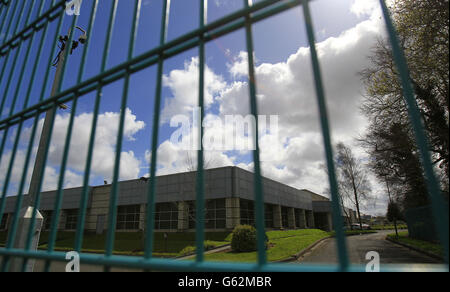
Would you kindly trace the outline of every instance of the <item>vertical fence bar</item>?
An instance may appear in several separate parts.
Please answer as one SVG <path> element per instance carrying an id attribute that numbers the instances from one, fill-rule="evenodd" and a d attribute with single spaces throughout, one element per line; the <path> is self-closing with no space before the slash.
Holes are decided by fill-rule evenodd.
<path id="1" fill-rule="evenodd" d="M 159 131 L 162 84 L 163 70 L 164 60 L 163 53 L 161 53 L 158 61 L 157 78 L 153 120 L 152 141 L 152 146 L 150 170 L 150 175 L 148 192 L 147 197 L 146 223 L 145 238 L 145 259 L 150 259 L 152 255 L 154 243 L 153 241 L 154 221 L 156 186 L 157 181 L 156 174 L 157 154 Z M 166 41 L 169 22 L 170 8 L 170 0 L 164 0 L 163 5 L 160 36 L 160 46 L 164 45 Z"/>
<path id="2" fill-rule="evenodd" d="M 425 133 L 421 115 L 416 103 L 414 91 L 412 86 L 406 58 L 400 44 L 389 10 L 384 0 L 380 0 L 380 2 L 384 17 L 390 41 L 392 47 L 393 55 L 400 77 L 405 101 L 408 107 L 408 111 L 411 123 L 414 130 L 415 137 L 420 153 L 423 167 L 426 177 L 426 183 L 429 195 L 431 199 L 434 220 L 439 238 L 444 251 L 445 264 L 449 265 L 449 221 L 448 210 L 445 209 L 445 204 L 433 167 L 430 157 L 428 140 Z"/>
<path id="3" fill-rule="evenodd" d="M 257 90 L 252 28 L 253 23 L 283 10 L 282 5 L 291 5 L 286 10 L 302 3 L 310 49 L 321 122 L 332 194 L 333 221 L 335 226 L 338 246 L 339 270 L 344 271 L 350 270 L 348 260 L 335 170 L 326 102 L 311 16 L 307 0 L 293 0 L 287 1 L 263 0 L 253 5 L 251 0 L 244 0 L 245 9 L 234 23 L 223 22 L 212 30 L 222 27 L 245 28 L 249 71 L 249 92 L 251 113 L 256 119 L 256 149 L 252 152 L 255 165 L 254 181 L 256 222 L 258 233 L 258 263 L 256 269 L 268 269 L 279 270 L 283 268 L 273 265 L 266 265 L 267 261 L 265 246 L 264 197 L 262 183 L 259 142 Z M 107 238 L 105 256 L 98 258 L 108 272 L 109 267 L 119 265 L 140 267 L 151 269 L 162 267 L 168 270 L 175 270 L 186 266 L 181 263 L 173 263 L 151 259 L 153 249 L 154 211 L 155 207 L 157 158 L 164 63 L 165 59 L 184 50 L 176 48 L 181 42 L 172 46 L 172 42 L 166 43 L 170 11 L 170 0 L 164 0 L 163 7 L 160 46 L 154 50 L 154 57 L 160 57 L 147 64 L 158 63 L 152 138 L 152 153 L 150 165 L 150 183 L 147 192 L 147 208 L 145 238 L 145 254 L 143 259 L 138 262 L 113 256 L 116 217 L 119 192 L 120 162 L 126 115 L 130 77 L 135 72 L 132 64 L 141 0 L 135 0 L 134 13 L 127 63 L 120 73 L 124 81 L 111 195 Z M 22 203 L 24 186 L 27 180 L 27 168 L 32 156 L 33 142 L 36 135 L 40 114 L 43 110 L 39 108 L 30 115 L 25 114 L 11 121 L 25 70 L 37 30 L 33 30 L 20 72 L 13 96 L 9 117 L 2 122 L 3 136 L 0 146 L 0 160 L 1 160 L 10 128 L 18 123 L 18 130 L 14 142 L 0 201 L 0 219 L 3 215 L 6 199 L 6 193 L 13 170 L 15 157 L 17 153 L 25 121 L 34 117 L 34 121 L 18 192 L 12 226 L 8 239 L 6 249 L 0 249 L 3 260 L 1 271 L 7 271 L 9 258 L 15 256 L 23 258 L 23 270 L 29 258 L 38 258 L 45 255 L 47 272 L 52 260 L 61 260 L 62 253 L 54 252 L 58 220 L 62 205 L 64 180 L 78 99 L 84 90 L 80 87 L 75 87 L 66 94 L 68 99 L 73 101 L 60 172 L 55 209 L 58 216 L 53 216 L 50 243 L 46 253 L 30 251 L 31 232 L 34 228 L 44 177 L 44 172 L 51 140 L 51 134 L 47 138 L 43 154 L 44 164 L 38 168 L 41 173 L 35 195 L 33 217 L 28 232 L 26 248 L 22 250 L 16 250 L 12 248 L 18 224 L 18 214 Z M 406 59 L 399 45 L 397 36 L 387 7 L 384 0 L 380 0 L 393 49 L 394 58 L 398 67 L 406 101 L 420 151 L 439 235 L 444 248 L 448 270 L 448 210 L 445 210 L 438 183 L 430 160 L 427 141 L 419 110 L 415 104 L 414 92 L 410 82 Z M 84 177 L 84 184 L 80 207 L 81 215 L 78 219 L 75 247 L 77 251 L 81 251 L 89 187 L 89 179 L 98 117 L 103 86 L 112 82 L 104 80 L 118 72 L 113 70 L 104 76 L 109 51 L 118 2 L 115 0 L 111 11 L 101 70 L 101 76 L 91 83 L 96 85 L 87 91 L 96 91 L 94 114 Z M 22 44 L 28 37 L 19 38 L 15 35 L 22 21 L 26 5 L 24 2 L 15 1 L 6 7 L 0 5 L 0 14 L 3 18 L 0 28 L 1 33 L 7 21 L 5 44 L 8 40 L 9 30 L 14 29 L 13 37 L 18 43 L 8 46 L 0 76 L 0 83 L 10 66 L 9 75 L 6 79 L 6 91 L 0 105 L 3 110 L 7 94 L 13 82 L 13 74 L 21 52 Z M 204 157 L 202 141 L 204 128 L 200 127 L 200 147 L 197 158 L 198 162 L 196 189 L 197 208 L 196 245 L 196 260 L 199 265 L 192 265 L 199 270 L 218 267 L 211 263 L 204 263 L 205 194 L 204 185 Z M 189 36 L 186 47 L 199 46 L 199 102 L 202 120 L 205 114 L 204 103 L 205 77 L 205 46 L 209 32 L 205 31 L 207 15 L 207 0 L 200 0 L 200 28 Z M 23 107 L 26 112 L 41 52 L 47 33 L 48 23 L 56 18 L 51 18 L 43 25 L 44 29 Z M 53 101 L 46 106 L 52 106 L 51 111 L 56 112 L 58 103 L 54 97 L 61 91 L 64 77 L 58 80 L 55 93 L 52 89 Z M 51 66 L 52 54 L 51 54 L 46 72 L 39 102 L 44 99 Z M 85 46 L 77 82 L 81 84 L 88 48 Z M 62 10 L 52 49 L 55 50 L 64 15 Z M 90 32 L 95 18 L 98 0 L 94 0 L 88 32 Z M 62 71 L 64 75 L 69 50 L 66 48 Z M 30 6 L 25 24 L 26 27 L 34 6 L 34 1 Z M 72 40 L 77 18 L 73 20 L 69 41 Z M 50 134 L 53 130 L 56 114 L 52 114 L 50 124 Z M 11 64 L 9 60 L 15 47 L 17 51 Z M 243 267 L 235 265 L 223 265 L 238 270 Z M 261 13 L 256 13 L 254 7 L 260 5 Z M 92 257 L 81 255 L 88 262 L 92 261 Z M 242 265 L 247 269 L 255 269 L 256 266 Z M 43 0 L 37 17 L 42 14 Z M 266 9 L 273 4 L 274 10 Z M 64 0 L 58 3 L 62 8 Z M 325 267 L 331 271 L 335 267 Z"/>
<path id="4" fill-rule="evenodd" d="M 10 54 L 12 50 L 13 49 L 8 49 L 6 53 L 6 57 L 5 57 L 0 75 L 0 86 L 3 79 L 3 78 L 9 59 Z M 8 9 L 7 14 L 4 18 L 0 30 L 0 35 L 3 31 L 3 27 L 6 22 L 7 18 L 9 17 L 10 9 L 12 5 L 8 5 Z M 6 129 L 5 131 L 0 148 L 0 163 L 1 161 L 4 144 L 5 138 L 7 135 L 8 131 Z M 9 29 L 12 22 L 10 21 L 7 26 L 3 42 L 2 44 L 6 42 L 8 39 Z M 12 15 L 14 15 L 17 7 L 18 6 L 18 2 L 16 0 L 13 10 Z M 5 99 L 6 99 L 6 93 L 2 98 L 1 104 L 3 104 Z M 2 115 L 2 111 L 0 111 L 0 116 Z"/>
<path id="5" fill-rule="evenodd" d="M 8 95 L 10 84 L 14 75 L 13 73 L 18 59 L 20 54 L 22 42 L 20 42 L 20 43 L 16 50 L 16 54 L 13 61 L 10 71 L 9 77 L 4 91 L 4 95 L 2 101 L 0 105 L 0 115 L 2 114 Z M 19 17 L 14 28 L 14 35 L 17 31 L 18 27 L 18 25 L 23 16 L 25 5 L 25 1 L 24 1 L 19 12 Z M 10 25 L 12 22 L 11 20 Z"/>
<path id="6" fill-rule="evenodd" d="M 69 154 L 75 117 L 78 103 L 79 94 L 76 92 L 73 101 L 65 144 L 61 165 L 57 193 L 51 226 L 51 233 L 49 237 L 48 249 L 47 250 L 50 254 L 54 251 L 57 234 L 58 224 L 62 207 L 64 182 L 65 172 L 67 168 L 67 162 Z M 92 10 L 90 16 L 89 25 L 87 31 L 87 39 L 84 47 L 77 79 L 77 82 L 80 83 L 83 77 L 85 65 L 91 37 L 91 33 L 96 13 L 98 2 L 98 0 L 95 0 L 92 6 Z M 80 253 L 82 241 L 82 237 L 79 237 L 79 233 L 83 234 L 84 226 L 84 219 L 83 212 L 86 208 L 84 203 L 86 200 L 83 192 L 82 194 L 80 204 L 80 212 L 77 224 L 77 229 L 75 239 L 75 245 L 74 250 Z M 46 261 L 45 268 L 45 272 L 49 272 L 50 268 L 50 261 Z"/>
<path id="7" fill-rule="evenodd" d="M 7 249 L 11 249 L 14 243 L 18 225 L 19 213 L 22 207 L 23 198 L 23 194 L 25 183 L 27 176 L 28 165 L 29 165 L 35 135 L 38 121 L 38 115 L 34 116 L 34 121 L 30 137 L 28 149 L 26 153 L 22 174 L 19 186 L 13 221 L 12 220 L 11 229 L 8 235 L 8 240 L 6 246 Z M 23 109 L 25 110 L 28 105 L 29 99 L 34 82 L 34 78 L 36 73 L 44 40 L 45 40 L 48 27 L 48 22 L 45 22 L 44 29 L 41 38 L 38 50 L 36 55 L 34 64 L 31 76 L 30 81 L 24 102 Z M 2 272 L 8 271 L 10 257 L 4 257 L 2 268 Z M 38 11 L 42 11 L 44 2 L 42 1 Z M 1 210 L 4 207 L 0 207 Z"/>
<path id="8" fill-rule="evenodd" d="M 27 178 L 27 171 L 31 156 L 33 145 L 33 141 L 35 137 L 38 121 L 38 116 L 35 116 L 34 122 L 30 136 L 30 140 L 28 148 L 25 159 L 24 168 L 22 175 L 18 192 L 18 195 L 15 209 L 13 221 L 8 236 L 8 241 L 6 247 L 7 249 L 11 249 L 14 243 L 18 225 L 19 213 L 21 209 L 23 198 L 23 193 L 25 182 Z M 3 259 L 2 268 L 2 272 L 8 271 L 9 264 L 10 260 L 10 256 L 4 256 Z"/>
<path id="9" fill-rule="evenodd" d="M 341 271 L 347 271 L 349 264 L 347 252 L 345 235 L 342 227 L 343 225 L 343 220 L 341 214 L 341 209 L 337 182 L 336 177 L 333 152 L 331 140 L 331 131 L 329 125 L 328 113 L 325 96 L 325 91 L 322 82 L 321 71 L 317 52 L 313 26 L 308 0 L 302 0 L 304 14 L 308 39 L 310 47 L 315 84 L 319 109 L 322 131 L 325 147 L 329 180 L 332 199 L 332 204 L 333 220 L 335 228 L 337 241 L 339 263 Z"/>
<path id="10" fill-rule="evenodd" d="M 78 217 L 77 228 L 75 239 L 75 251 L 80 252 L 82 247 L 84 227 L 85 225 L 85 217 L 87 206 L 89 191 L 89 180 L 85 178 L 83 189 L 79 207 L 80 213 Z M 92 7 L 89 24 L 87 31 L 88 37 L 84 50 L 80 69 L 78 77 L 78 82 L 79 84 L 82 80 L 84 72 L 86 60 L 90 44 L 93 27 L 96 17 L 99 1 L 100 0 L 95 0 Z M 78 93 L 75 99 L 76 101 L 78 98 Z M 61 204 L 62 200 L 58 203 Z"/>
<path id="11" fill-rule="evenodd" d="M 8 41 L 9 30 L 11 25 L 13 21 L 12 20 L 16 12 L 16 10 L 19 4 L 19 1 L 15 1 L 15 4 L 13 8 L 12 13 L 7 15 L 5 18 L 6 21 L 9 16 L 10 18 L 10 20 L 7 25 L 6 28 L 5 36 L 2 44 L 6 43 L 6 41 Z M 2 32 L 1 30 L 0 33 Z M 10 12 L 9 10 L 8 12 Z M 11 18 L 10 16 L 11 14 Z M 2 28 L 3 30 L 3 27 Z"/>
<path id="12" fill-rule="evenodd" d="M 83 239 L 84 226 L 85 214 L 87 206 L 87 200 L 89 189 L 89 181 L 91 169 L 91 165 L 93 154 L 96 132 L 97 125 L 103 86 L 101 82 L 100 82 L 97 88 L 92 122 L 86 163 L 84 176 L 83 191 L 80 206 L 83 214 L 81 221 L 76 222 L 78 223 L 75 244 L 76 250 L 81 250 L 81 247 Z M 113 29 L 118 5 L 117 0 L 114 0 L 110 11 L 107 31 L 107 35 L 104 46 L 104 47 L 100 72 L 102 73 L 105 71 L 107 63 L 111 40 L 111 36 Z M 91 16 L 95 15 L 97 7 L 95 2 Z M 91 18 L 90 26 L 94 25 Z M 83 229 L 79 229 L 81 225 Z"/>
<path id="13" fill-rule="evenodd" d="M 12 6 L 13 5 L 8 5 L 7 10 L 6 9 L 4 16 L 3 14 L 3 19 L 1 24 L 0 27 L 0 35 L 3 31 L 3 29 L 7 19 L 9 16 L 10 10 Z M 7 40 L 7 35 L 5 34 L 2 44 L 6 42 Z M 17 6 L 17 1 L 16 4 Z"/>
<path id="14" fill-rule="evenodd" d="M 6 201 L 7 189 L 8 191 L 10 177 L 12 173 L 13 168 L 17 149 L 20 139 L 23 123 L 23 121 L 20 121 L 16 134 L 13 150 L 11 153 L 8 170 L 3 184 L 3 191 L 2 198 L 3 198 L 0 202 L 0 218 L 2 218 Z M 28 60 L 29 55 L 34 39 L 34 34 L 28 47 L 21 71 L 19 75 L 19 79 L 15 89 L 13 103 L 10 110 L 9 116 L 11 116 L 14 109 L 15 102 L 18 96 L 18 92 L 21 86 L 23 78 L 26 63 Z M 31 13 L 29 13 L 26 20 L 28 22 Z M 10 80 L 9 80 L 7 89 L 9 88 Z M 13 75 L 11 71 L 10 77 Z M 26 104 L 24 104 L 24 108 L 26 108 Z"/>
<path id="15" fill-rule="evenodd" d="M 33 33 L 29 42 L 29 44 L 23 62 L 16 88 L 14 93 L 14 97 L 11 105 L 10 108 L 9 116 L 11 116 L 14 112 L 15 106 L 18 96 L 21 85 L 25 71 L 27 65 L 30 52 L 33 45 L 35 36 L 37 34 Z M 31 11 L 33 10 L 35 2 L 33 0 L 33 2 L 27 16 L 25 23 L 25 25 L 27 24 L 29 20 L 31 15 Z M 5 94 L 7 94 L 7 91 L 5 91 Z M 42 7 L 42 2 L 41 4 L 41 9 Z M 21 46 L 20 44 L 19 47 Z M 13 75 L 12 73 L 11 76 Z M 0 112 L 1 114 L 1 109 Z"/>
<path id="16" fill-rule="evenodd" d="M 34 204 L 33 213 L 30 224 L 28 234 L 25 250 L 29 250 L 31 246 L 32 234 L 35 224 L 36 217 L 40 203 L 41 191 L 44 179 L 46 164 L 48 156 L 54 124 L 56 116 L 56 111 L 58 107 L 56 103 L 54 103 L 51 109 L 46 112 L 46 120 L 48 119 L 49 124 L 48 133 L 43 145 L 39 145 L 39 147 L 43 146 L 43 158 L 41 167 L 37 170 L 40 174 L 37 182 L 35 195 L 32 193 L 33 189 L 30 184 L 29 204 L 33 203 L 34 198 Z M 52 93 L 51 95 L 53 96 L 60 92 L 63 82 L 68 58 L 70 50 L 70 45 L 69 45 L 64 52 L 64 58 L 59 79 L 55 79 L 56 84 L 53 84 Z M 74 30 L 79 16 L 75 16 L 72 21 L 70 33 L 68 37 L 68 44 L 71 44 L 73 39 Z M 64 11 L 61 12 L 59 27 L 56 32 L 61 31 L 61 25 L 64 15 Z M 24 258 L 22 267 L 22 271 L 25 271 L 28 259 L 29 258 Z M 44 135 L 45 128 L 43 132 Z M 39 156 L 39 149 L 38 154 Z"/>
<path id="17" fill-rule="evenodd" d="M 16 134 L 14 145 L 12 150 L 8 168 L 6 176 L 4 180 L 3 189 L 3 193 L 0 199 L 0 220 L 4 214 L 4 209 L 6 204 L 7 192 L 9 185 L 9 181 L 13 170 L 15 158 L 17 150 L 20 140 L 21 133 L 23 125 L 23 121 L 20 121 Z M 11 107 L 10 111 L 9 116 L 11 116 L 14 109 L 15 102 L 17 98 L 19 89 L 21 84 L 26 62 L 27 62 L 34 38 L 33 37 L 29 44 L 23 65 L 21 71 L 14 95 L 13 105 Z M 0 115 L 3 110 L 3 104 L 6 99 L 7 94 L 13 74 L 14 66 L 13 64 L 6 88 L 0 109 Z M 6 139 L 8 135 L 8 129 L 5 129 L 2 143 L 0 149 L 0 160 L 3 153 Z M 13 63 L 15 64 L 19 55 L 21 46 L 21 42 L 18 47 L 15 59 Z M 20 19 L 22 18 L 24 10 L 25 5 L 23 5 L 22 10 L 20 14 Z M 30 17 L 31 13 L 29 12 L 26 18 L 26 23 L 28 22 Z M 17 31 L 17 25 L 16 27 L 14 31 Z M 34 6 L 34 2 L 33 0 L 32 6 Z M 26 104 L 24 104 L 24 108 L 26 108 Z M 21 21 L 19 19 L 18 23 Z"/>
<path id="18" fill-rule="evenodd" d="M 0 82 L 2 81 L 7 65 L 9 58 L 11 54 L 12 50 L 10 47 L 6 53 L 5 61 L 4 61 L 2 70 L 0 74 Z M 3 152 L 6 140 L 7 135 L 9 130 L 9 128 L 6 128 L 4 134 L 2 138 L 2 142 L 0 144 L 0 163 L 1 161 Z M 49 68 L 48 68 L 45 76 L 44 88 L 46 83 L 48 76 L 48 72 Z M 5 94 L 2 99 L 2 104 L 4 103 L 7 97 L 7 94 Z M 56 46 L 56 40 L 54 45 Z M 9 27 L 7 31 L 9 32 Z M 18 54 L 19 54 L 18 50 L 17 53 Z M 1 116 L 1 112 L 0 110 L 0 114 Z M 19 1 L 15 2 L 18 3 L 18 2 Z"/>
<path id="19" fill-rule="evenodd" d="M 257 232 L 258 261 L 259 267 L 267 264 L 265 226 L 264 211 L 264 198 L 261 173 L 259 138 L 258 106 L 257 95 L 257 85 L 254 60 L 254 56 L 253 35 L 252 30 L 251 15 L 247 15 L 245 24 L 246 38 L 246 42 L 248 58 L 249 80 L 248 79 L 250 98 L 250 103 L 251 113 L 255 120 L 254 136 L 255 150 L 253 151 L 254 171 L 254 186 L 256 222 Z M 253 5 L 252 0 L 244 0 L 245 7 L 248 8 Z"/>
<path id="20" fill-rule="evenodd" d="M 15 27 L 14 31 L 13 36 L 16 34 L 18 29 L 23 16 L 23 14 L 25 10 L 26 2 L 28 1 L 22 1 L 22 6 L 21 5 L 20 12 L 18 14 L 19 17 L 18 17 L 14 27 Z M 11 19 L 11 24 L 13 21 L 13 19 Z M 21 1 L 17 1 L 20 2 L 21 2 Z"/>
<path id="21" fill-rule="evenodd" d="M 120 163 L 123 141 L 126 114 L 128 99 L 128 95 L 130 79 L 130 73 L 127 71 L 124 82 L 122 95 L 120 116 L 118 134 L 117 133 L 116 152 L 115 163 L 110 202 L 110 207 L 107 238 L 105 253 L 107 257 L 111 256 L 113 252 L 116 228 L 118 192 L 119 188 L 120 170 Z M 139 0 L 135 0 L 134 8 L 134 12 L 130 37 L 128 55 L 127 60 L 131 60 L 134 52 L 134 46 L 136 37 L 136 33 L 139 22 L 139 17 L 141 1 Z"/>
<path id="22" fill-rule="evenodd" d="M 203 139 L 204 131 L 202 125 L 199 128 L 199 150 L 197 156 L 197 174 L 196 220 L 196 258 L 197 262 L 204 262 L 204 245 L 205 237 L 204 233 L 205 225 L 205 194 L 204 171 L 204 162 Z M 205 112 L 204 109 L 205 74 L 204 75 L 205 67 L 205 50 L 204 35 L 201 35 L 199 41 L 199 97 L 200 117 L 200 121 L 203 121 Z M 207 20 L 207 0 L 200 0 L 200 29 L 203 29 Z"/>

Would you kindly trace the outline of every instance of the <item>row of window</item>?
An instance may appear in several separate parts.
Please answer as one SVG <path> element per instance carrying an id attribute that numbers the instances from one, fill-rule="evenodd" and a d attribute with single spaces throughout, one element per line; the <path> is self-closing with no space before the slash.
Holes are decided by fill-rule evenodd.
<path id="1" fill-rule="evenodd" d="M 253 201 L 241 199 L 240 202 L 240 221 L 242 225 L 248 225 L 255 226 L 255 206 Z M 265 218 L 265 228 L 274 228 L 274 205 L 270 204 L 265 204 L 264 210 L 265 212 L 264 216 Z M 283 227 L 289 227 L 289 215 L 288 217 L 289 207 L 281 207 L 281 223 Z M 301 226 L 301 209 L 294 209 L 295 223 L 297 227 Z"/>
<path id="2" fill-rule="evenodd" d="M 0 230 L 6 230 L 7 226 L 8 216 L 8 214 L 4 214 L 1 219 L 0 222 Z"/>
<path id="3" fill-rule="evenodd" d="M 170 229 L 174 230 L 178 229 L 179 212 L 177 203 L 158 203 L 155 207 L 155 224 L 154 228 L 157 230 L 163 230 Z M 205 203 L 205 228 L 210 229 L 222 229 L 226 228 L 226 203 L 225 199 L 218 199 L 216 200 L 210 200 Z M 117 230 L 137 230 L 140 228 L 141 214 L 141 205 L 132 205 L 130 206 L 119 206 L 117 212 Z M 244 225 L 255 225 L 255 205 L 253 201 L 240 199 L 240 223 Z M 76 230 L 78 221 L 78 209 L 72 210 L 65 210 L 66 217 L 65 226 L 65 230 Z M 196 203 L 192 201 L 188 203 L 188 223 L 189 229 L 195 229 L 196 225 Z M 265 224 L 267 228 L 274 228 L 274 205 L 265 204 Z M 53 216 L 53 211 L 43 211 L 42 214 L 44 218 L 44 230 L 50 230 Z M 288 227 L 288 207 L 281 207 L 281 221 L 283 227 Z M 300 226 L 301 218 L 301 212 L 298 208 L 294 210 L 296 226 Z M 7 226 L 7 214 L 5 214 L 0 222 L 0 230 L 5 230 Z"/>
<path id="4" fill-rule="evenodd" d="M 226 228 L 226 203 L 225 199 L 218 199 L 216 200 L 210 200 L 205 203 L 205 229 L 222 229 Z M 193 201 L 188 203 L 189 225 L 189 229 L 194 229 L 196 226 L 196 205 Z"/>

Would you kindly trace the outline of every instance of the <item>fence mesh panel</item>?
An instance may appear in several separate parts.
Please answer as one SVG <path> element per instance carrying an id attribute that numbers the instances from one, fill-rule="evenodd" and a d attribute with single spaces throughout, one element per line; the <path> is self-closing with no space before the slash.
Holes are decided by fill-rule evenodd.
<path id="1" fill-rule="evenodd" d="M 50 94 L 46 89 L 50 81 L 53 58 L 57 52 L 58 37 L 67 34 L 62 31 L 64 18 L 72 24 L 68 44 L 74 39 L 78 16 L 68 16 L 65 12 L 66 1 L 13 1 L 1 0 L 0 5 L 0 33 L 4 36 L 0 48 L 0 81 L 5 89 L 0 97 L 0 114 L 4 111 L 8 101 L 10 106 L 7 115 L 0 118 L 0 164 L 8 163 L 5 157 L 6 142 L 11 137 L 15 137 L 0 199 L 0 219 L 4 214 L 8 187 L 20 137 L 26 121 L 32 124 L 22 177 L 17 193 L 16 205 L 6 246 L 0 249 L 0 255 L 3 259 L 1 269 L 7 271 L 12 258 L 23 258 L 23 271 L 29 259 L 45 260 L 47 272 L 52 261 L 66 262 L 66 254 L 55 250 L 58 223 L 64 194 L 63 187 L 74 120 L 79 97 L 93 93 L 94 114 L 84 177 L 84 186 L 79 210 L 74 251 L 81 252 L 88 199 L 90 171 L 102 93 L 106 86 L 121 79 L 123 84 L 112 187 L 107 226 L 107 240 L 104 255 L 80 253 L 81 263 L 103 265 L 107 271 L 112 267 L 120 267 L 150 270 L 185 271 L 363 271 L 364 267 L 351 266 L 348 259 L 336 178 L 325 94 L 308 0 L 264 0 L 253 3 L 249 0 L 243 0 L 243 8 L 212 22 L 207 22 L 207 0 L 198 0 L 200 9 L 197 29 L 172 40 L 167 39 L 171 7 L 170 0 L 163 0 L 159 45 L 137 56 L 134 52 L 142 0 L 133 0 L 133 17 L 127 34 L 128 48 L 126 61 L 111 68 L 106 67 L 111 49 L 111 39 L 117 14 L 118 0 L 114 0 L 108 13 L 107 33 L 102 55 L 100 73 L 85 80 L 87 54 L 90 49 L 89 39 L 83 48 L 76 84 L 65 89 L 63 85 L 70 50 L 64 52 L 61 76 Z M 205 85 L 205 44 L 217 38 L 241 29 L 245 30 L 246 46 L 248 56 L 249 100 L 251 115 L 258 117 L 257 93 L 258 85 L 255 72 L 252 24 L 299 6 L 303 9 L 307 35 L 310 47 L 316 92 L 327 163 L 331 191 L 333 223 L 335 227 L 339 262 L 336 266 L 281 265 L 267 262 L 265 243 L 264 196 L 262 183 L 259 147 L 253 152 L 254 170 L 255 209 L 258 245 L 257 264 L 213 263 L 204 261 L 205 218 L 203 210 L 205 206 L 204 163 L 203 149 L 198 150 L 198 164 L 196 208 L 196 262 L 175 261 L 153 257 L 156 169 L 164 65 L 166 60 L 194 48 L 198 48 L 199 64 L 199 102 L 202 118 L 205 113 L 204 89 Z M 119 186 L 119 175 L 130 75 L 155 65 L 157 70 L 151 151 L 150 174 L 145 235 L 145 254 L 141 257 L 126 257 L 113 255 Z M 55 111 L 64 103 L 71 103 L 70 116 L 58 183 L 58 187 L 49 235 L 47 250 L 31 250 L 32 233 L 40 203 L 44 172 L 49 150 L 50 135 L 38 157 L 44 161 L 37 171 L 36 185 L 29 189 L 34 191 L 28 196 L 24 196 L 34 139 L 37 135 L 39 117 L 45 114 L 51 134 L 55 121 Z M 445 209 L 428 151 L 426 138 L 410 82 L 405 58 L 399 44 L 386 2 L 380 0 L 395 60 L 401 76 L 405 99 L 409 107 L 411 120 L 421 154 L 437 232 L 444 249 L 448 270 L 448 208 Z M 14 238 L 18 232 L 19 212 L 26 204 L 34 206 L 32 220 L 28 231 L 26 245 L 23 249 L 13 248 Z M 40 96 L 35 100 L 31 97 L 38 73 L 36 69 L 41 62 L 47 64 L 45 73 L 42 77 Z M 93 25 L 99 12 L 97 8 L 99 0 L 92 0 L 87 36 L 90 38 Z M 48 59 L 43 59 L 42 55 L 49 44 L 51 52 Z M 19 99 L 19 91 L 25 87 L 25 98 Z M 29 85 L 24 82 L 24 73 L 30 74 Z M 37 54 L 30 54 L 31 48 L 38 45 Z M 14 111 L 17 103 L 21 103 L 19 111 Z"/>

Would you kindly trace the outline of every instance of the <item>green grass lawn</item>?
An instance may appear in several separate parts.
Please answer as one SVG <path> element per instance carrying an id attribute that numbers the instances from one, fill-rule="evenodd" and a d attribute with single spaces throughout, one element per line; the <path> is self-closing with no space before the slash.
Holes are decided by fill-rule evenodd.
<path id="1" fill-rule="evenodd" d="M 286 259 L 300 252 L 318 240 L 329 236 L 329 233 L 321 230 L 311 229 L 307 230 L 270 231 L 266 233 L 270 243 L 270 247 L 267 252 L 268 261 L 277 261 Z M 209 261 L 230 262 L 241 262 L 254 263 L 257 259 L 257 252 L 246 252 L 242 253 L 226 252 L 223 252 L 205 255 L 205 260 Z"/>
<path id="2" fill-rule="evenodd" d="M 178 255 L 186 247 L 195 245 L 195 233 L 168 233 L 167 244 L 162 233 L 154 233 L 154 251 L 153 256 L 162 257 L 173 257 Z M 114 248 L 114 253 L 122 255 L 142 255 L 144 248 L 144 241 L 141 233 L 134 232 L 132 233 L 116 233 Z M 83 244 L 83 252 L 103 253 L 106 241 L 106 234 L 102 235 L 97 235 L 88 233 L 84 235 Z M 59 232 L 55 250 L 63 251 L 72 251 L 75 240 L 75 233 L 71 232 Z M 213 232 L 211 233 L 205 233 L 205 238 L 209 246 L 219 246 L 229 244 L 229 232 Z M 48 240 L 48 232 L 42 232 L 40 239 L 39 248 L 46 249 Z M 0 246 L 6 242 L 6 232 L 0 232 Z"/>
<path id="3" fill-rule="evenodd" d="M 391 234 L 388 235 L 388 238 L 392 240 L 400 242 L 428 252 L 439 256 L 441 257 L 445 256 L 441 245 L 437 243 L 429 242 L 415 239 L 409 238 L 408 233 L 407 231 L 403 232 L 399 232 L 399 237 L 397 238 L 395 233 Z"/>

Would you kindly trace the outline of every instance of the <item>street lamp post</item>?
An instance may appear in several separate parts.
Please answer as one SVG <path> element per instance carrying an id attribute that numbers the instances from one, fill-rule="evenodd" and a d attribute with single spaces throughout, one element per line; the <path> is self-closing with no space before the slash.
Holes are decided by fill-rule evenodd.
<path id="1" fill-rule="evenodd" d="M 45 152 L 47 147 L 47 143 L 51 134 L 51 124 L 55 117 L 56 113 L 56 107 L 51 107 L 46 113 L 43 127 L 39 143 L 32 175 L 28 195 L 24 199 L 24 207 L 20 212 L 17 232 L 13 246 L 16 249 L 25 249 L 29 230 L 34 211 L 36 212 L 34 228 L 32 232 L 32 238 L 30 250 L 34 251 L 37 250 L 41 231 L 44 219 L 38 210 L 35 211 L 36 196 L 39 191 L 39 184 L 44 175 L 45 171 L 41 171 L 45 162 Z M 63 71 L 63 66 L 67 49 L 72 51 L 78 47 L 78 41 L 72 44 L 64 43 L 64 41 L 68 42 L 68 37 L 60 37 L 60 41 L 62 46 L 55 63 L 57 69 L 56 70 L 51 92 L 51 96 L 55 96 L 58 92 L 58 87 L 60 83 Z M 10 272 L 16 272 L 21 271 L 23 260 L 19 258 L 11 260 Z M 25 271 L 33 272 L 35 260 L 29 259 Z M 79 39 L 79 43 L 84 44 L 87 39 L 86 33 L 81 27 L 75 27 L 84 33 Z M 58 107 L 62 109 L 68 108 L 63 103 Z M 68 36 L 72 33 L 69 31 Z"/>

